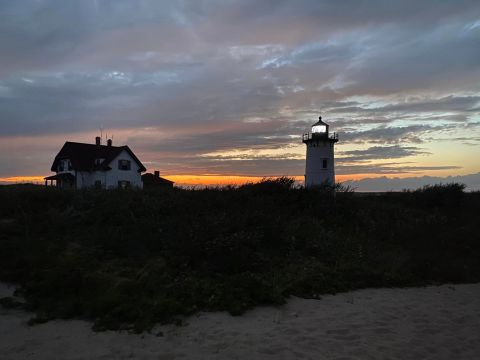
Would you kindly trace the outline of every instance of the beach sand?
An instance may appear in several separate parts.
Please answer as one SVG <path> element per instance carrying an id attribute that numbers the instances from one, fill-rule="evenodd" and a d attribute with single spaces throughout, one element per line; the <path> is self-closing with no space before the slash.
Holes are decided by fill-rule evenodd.
<path id="1" fill-rule="evenodd" d="M 463 284 L 401 289 L 369 289 L 323 297 L 319 301 L 293 298 L 284 306 L 278 308 L 268 307 L 258 308 L 239 317 L 233 317 L 225 313 L 202 313 L 187 319 L 185 326 L 157 326 L 151 334 L 138 335 L 114 332 L 93 333 L 90 323 L 82 321 L 55 321 L 30 327 L 26 323 L 32 315 L 21 311 L 0 308 L 0 359 L 155 359 L 159 360 L 176 359 L 338 359 L 480 359 L 480 284 Z M 14 290 L 3 284 L 0 288 L 0 297 L 10 295 Z"/>

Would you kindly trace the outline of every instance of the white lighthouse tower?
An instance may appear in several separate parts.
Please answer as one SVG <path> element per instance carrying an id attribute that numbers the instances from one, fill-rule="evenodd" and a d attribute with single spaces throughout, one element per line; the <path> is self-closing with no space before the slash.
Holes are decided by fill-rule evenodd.
<path id="1" fill-rule="evenodd" d="M 329 134 L 329 125 L 322 121 L 322 117 L 319 117 L 319 121 L 311 126 L 311 130 L 303 135 L 303 143 L 307 145 L 306 156 L 305 183 L 306 188 L 314 186 L 326 185 L 335 186 L 334 156 L 334 145 L 338 140 L 338 134 L 335 133 Z"/>

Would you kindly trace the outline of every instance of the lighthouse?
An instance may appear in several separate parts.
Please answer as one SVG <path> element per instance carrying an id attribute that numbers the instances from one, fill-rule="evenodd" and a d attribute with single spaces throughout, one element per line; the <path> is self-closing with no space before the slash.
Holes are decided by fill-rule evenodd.
<path id="1" fill-rule="evenodd" d="M 303 135 L 302 141 L 307 145 L 306 154 L 305 183 L 305 187 L 319 186 L 324 185 L 335 186 L 334 156 L 334 145 L 338 140 L 338 134 L 335 133 L 329 134 L 329 125 L 322 121 L 322 117 L 319 117 L 319 121 L 312 125 L 311 130 Z"/>

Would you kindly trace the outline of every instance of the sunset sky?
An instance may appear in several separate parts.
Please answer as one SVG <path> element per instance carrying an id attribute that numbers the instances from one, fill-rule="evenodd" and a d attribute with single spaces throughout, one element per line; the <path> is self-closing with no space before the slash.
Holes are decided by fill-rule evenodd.
<path id="1" fill-rule="evenodd" d="M 0 182 L 40 179 L 50 174 L 51 162 L 66 140 L 93 143 L 100 130 L 113 136 L 114 145 L 129 145 L 150 172 L 158 168 L 164 176 L 183 184 L 234 183 L 266 176 L 304 176 L 305 148 L 299 136 L 321 116 L 340 137 L 336 147 L 336 172 L 339 180 L 381 177 L 461 176 L 480 173 L 480 1 L 423 1 L 217 0 L 166 1 L 153 0 L 1 0 L 0 8 Z"/>

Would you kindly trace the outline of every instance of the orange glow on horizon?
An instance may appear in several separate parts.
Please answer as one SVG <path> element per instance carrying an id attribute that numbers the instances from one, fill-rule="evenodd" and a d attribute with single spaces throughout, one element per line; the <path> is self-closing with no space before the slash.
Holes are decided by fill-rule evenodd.
<path id="1" fill-rule="evenodd" d="M 253 183 L 261 181 L 265 177 L 255 176 L 227 175 L 174 175 L 168 176 L 162 176 L 169 180 L 174 181 L 176 185 L 180 185 L 193 186 L 197 185 L 206 186 L 214 186 L 239 185 L 247 183 Z M 295 176 L 291 177 L 298 181 L 303 179 L 303 177 Z"/>
<path id="2" fill-rule="evenodd" d="M 203 174 L 187 174 L 165 175 L 161 174 L 163 178 L 173 181 L 176 186 L 215 186 L 238 185 L 249 183 L 255 183 L 267 178 L 277 178 L 281 176 L 260 176 L 238 175 Z M 383 177 L 391 179 L 396 178 L 403 178 L 426 176 L 434 176 L 433 174 L 419 173 L 391 174 L 376 174 L 372 173 L 358 174 L 343 174 L 335 176 L 335 180 L 340 183 L 348 181 L 357 181 L 369 178 L 370 179 Z M 30 176 L 20 176 L 0 177 L 0 184 L 23 184 L 27 183 L 42 184 L 46 183 L 44 177 L 50 175 L 34 175 Z M 295 179 L 298 183 L 303 183 L 304 175 L 295 175 L 293 176 L 286 176 Z"/>
<path id="3" fill-rule="evenodd" d="M 247 183 L 253 183 L 258 182 L 265 178 L 261 176 L 224 175 L 169 175 L 163 176 L 169 180 L 174 181 L 176 185 L 189 185 L 193 186 L 197 185 L 206 186 L 212 186 L 239 185 Z M 360 180 L 367 177 L 379 177 L 374 175 L 362 174 L 358 175 L 340 175 L 336 176 L 336 181 L 342 182 L 352 180 Z M 304 176 L 287 176 L 293 178 L 297 181 L 302 183 L 304 180 Z M 277 178 L 280 176 L 270 176 L 273 178 Z"/>
<path id="4" fill-rule="evenodd" d="M 0 178 L 0 183 L 14 184 L 17 183 L 44 183 L 44 177 L 46 176 L 11 176 L 13 177 L 8 177 Z"/>
<path id="5" fill-rule="evenodd" d="M 226 175 L 212 174 L 202 174 L 198 175 L 190 174 L 179 174 L 177 175 L 166 175 L 162 177 L 175 182 L 176 186 L 215 186 L 238 185 L 258 182 L 265 178 L 261 176 Z M 37 175 L 35 176 L 16 176 L 0 178 L 0 183 L 8 184 L 25 183 L 32 183 L 43 184 L 45 176 Z M 357 181 L 367 178 L 376 178 L 384 176 L 383 174 L 349 174 L 345 175 L 336 175 L 336 182 Z M 303 184 L 304 176 L 288 176 Z M 412 176 L 412 174 L 404 174 L 400 175 L 395 175 L 396 178 L 403 178 Z M 276 178 L 280 176 L 270 176 Z M 386 176 L 392 178 L 394 176 Z"/>

